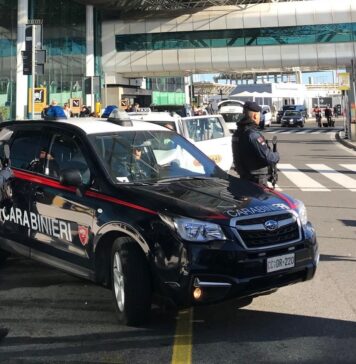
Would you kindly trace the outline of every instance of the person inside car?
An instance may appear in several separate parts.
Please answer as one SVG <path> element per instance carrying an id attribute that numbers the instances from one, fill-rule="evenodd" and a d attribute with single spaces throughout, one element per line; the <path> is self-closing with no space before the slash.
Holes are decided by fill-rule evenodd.
<path id="1" fill-rule="evenodd" d="M 260 122 L 261 108 L 256 102 L 247 101 L 244 105 L 243 110 L 244 116 L 237 124 L 237 128 L 233 135 L 232 142 L 233 159 L 235 167 L 241 178 L 260 184 L 267 186 L 267 183 L 270 177 L 269 171 L 271 166 L 279 162 L 279 156 L 278 152 L 273 152 L 269 147 L 263 135 L 257 130 Z"/>
<path id="2" fill-rule="evenodd" d="M 53 177 L 58 177 L 59 175 L 59 169 L 60 169 L 58 164 L 55 160 L 52 155 L 46 152 L 45 148 L 41 148 L 41 153 L 40 151 L 39 158 L 32 160 L 28 169 L 34 172 L 43 173 L 43 172 L 47 175 L 49 175 Z"/>
<path id="3" fill-rule="evenodd" d="M 141 179 L 152 178 L 158 173 L 158 171 L 155 166 L 153 161 L 150 159 L 146 150 L 147 146 L 143 146 L 139 145 L 132 148 L 132 157 L 129 164 L 129 170 L 133 180 Z"/>

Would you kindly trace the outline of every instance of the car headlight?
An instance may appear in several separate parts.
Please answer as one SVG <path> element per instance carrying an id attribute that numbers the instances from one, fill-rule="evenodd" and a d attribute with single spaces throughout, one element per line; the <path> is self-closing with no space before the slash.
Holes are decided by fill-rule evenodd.
<path id="1" fill-rule="evenodd" d="M 305 206 L 303 202 L 299 201 L 297 201 L 297 208 L 296 210 L 299 216 L 300 220 L 302 224 L 303 225 L 307 224 L 308 220 L 306 207 Z"/>
<path id="2" fill-rule="evenodd" d="M 187 241 L 194 242 L 206 242 L 214 240 L 227 240 L 220 226 L 216 224 L 184 217 L 171 217 L 164 215 L 160 214 L 161 219 L 172 229 L 176 231 L 181 238 Z"/>

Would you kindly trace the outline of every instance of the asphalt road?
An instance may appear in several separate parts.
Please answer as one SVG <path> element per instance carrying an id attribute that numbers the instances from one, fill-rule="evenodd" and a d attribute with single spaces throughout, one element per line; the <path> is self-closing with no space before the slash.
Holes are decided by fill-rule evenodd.
<path id="1" fill-rule="evenodd" d="M 321 258 L 316 277 L 311 281 L 283 288 L 271 295 L 257 298 L 251 305 L 243 309 L 237 309 L 229 303 L 205 307 L 182 313 L 167 312 L 154 308 L 151 322 L 144 327 L 134 328 L 119 326 L 116 321 L 110 291 L 27 259 L 13 258 L 0 270 L 0 324 L 10 328 L 10 334 L 0 345 L 0 362 L 15 363 L 201 363 L 356 363 L 356 349 L 356 152 L 348 150 L 334 141 L 335 132 L 321 133 L 316 129 L 305 128 L 305 134 L 297 134 L 303 129 L 282 129 L 274 126 L 265 132 L 268 139 L 277 133 L 282 167 L 277 188 L 304 201 L 307 207 L 309 217 L 316 229 L 320 248 Z M 314 127 L 312 120 L 308 126 Z M 300 179 L 298 173 L 304 173 Z"/>

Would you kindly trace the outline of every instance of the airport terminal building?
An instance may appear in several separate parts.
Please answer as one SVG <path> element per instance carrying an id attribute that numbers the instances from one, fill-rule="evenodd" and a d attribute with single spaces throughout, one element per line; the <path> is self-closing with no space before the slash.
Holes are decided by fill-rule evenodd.
<path id="1" fill-rule="evenodd" d="M 190 76 L 195 73 L 244 72 L 311 70 L 347 68 L 356 57 L 356 3 L 352 0 L 320 0 L 286 1 L 232 0 L 198 1 L 176 0 L 167 2 L 150 0 L 140 1 L 79 0 L 75 1 L 62 0 L 55 2 L 40 0 L 0 0 L 0 111 L 2 119 L 31 117 L 32 106 L 38 114 L 41 107 L 55 98 L 61 105 L 71 99 L 95 108 L 96 103 L 123 105 L 137 101 L 142 105 L 171 103 L 180 104 L 189 101 Z M 28 64 L 27 54 L 34 54 L 38 64 L 24 70 Z M 31 40 L 29 28 L 35 29 L 35 50 L 28 45 Z M 31 91 L 34 82 L 35 94 Z"/>

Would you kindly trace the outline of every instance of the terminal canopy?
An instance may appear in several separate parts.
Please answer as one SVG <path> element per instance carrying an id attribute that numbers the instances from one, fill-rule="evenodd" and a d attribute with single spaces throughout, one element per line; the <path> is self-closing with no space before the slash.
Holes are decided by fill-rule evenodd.
<path id="1" fill-rule="evenodd" d="M 134 10 L 140 12 L 184 10 L 201 8 L 205 8 L 213 6 L 220 6 L 231 5 L 240 6 L 261 3 L 278 2 L 293 1 L 291 0 L 121 0 L 117 1 L 113 0 L 75 0 L 78 2 L 104 9 L 118 10 L 122 13 L 132 12 Z"/>

